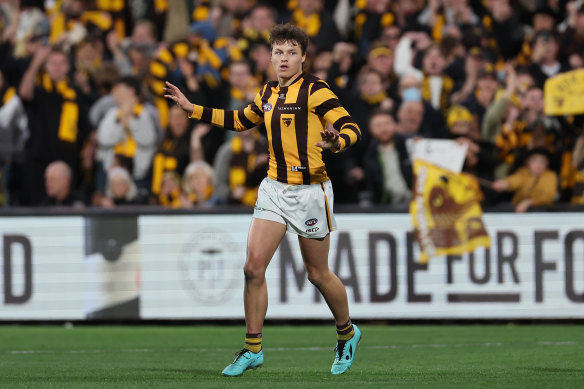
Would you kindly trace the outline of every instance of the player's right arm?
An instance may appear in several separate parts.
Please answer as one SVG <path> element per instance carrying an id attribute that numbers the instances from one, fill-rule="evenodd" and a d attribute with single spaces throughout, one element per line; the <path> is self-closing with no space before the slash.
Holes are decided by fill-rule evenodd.
<path id="1" fill-rule="evenodd" d="M 252 128 L 264 122 L 260 92 L 256 94 L 254 101 L 247 106 L 238 110 L 224 110 L 205 107 L 191 103 L 177 87 L 166 81 L 165 97 L 173 101 L 188 113 L 189 118 L 193 118 L 212 125 L 223 128 L 238 131 L 244 131 Z"/>

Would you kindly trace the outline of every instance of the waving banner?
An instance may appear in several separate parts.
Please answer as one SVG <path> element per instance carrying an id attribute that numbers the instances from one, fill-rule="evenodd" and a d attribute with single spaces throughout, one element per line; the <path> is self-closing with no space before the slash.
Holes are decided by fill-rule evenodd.
<path id="1" fill-rule="evenodd" d="M 582 102 L 582 97 L 584 94 L 584 69 L 581 69 L 559 74 L 546 80 L 544 87 L 544 110 L 546 115 L 567 115 L 580 114 L 584 113 L 584 105 Z"/>
<path id="2" fill-rule="evenodd" d="M 471 252 L 478 247 L 490 247 L 490 242 L 482 220 L 482 210 L 479 203 L 482 195 L 476 179 L 468 174 L 452 172 L 422 160 L 414 160 L 414 195 L 410 205 L 410 212 L 414 228 L 414 234 L 420 246 L 420 263 L 426 263 L 429 258 L 442 255 L 458 255 Z"/>

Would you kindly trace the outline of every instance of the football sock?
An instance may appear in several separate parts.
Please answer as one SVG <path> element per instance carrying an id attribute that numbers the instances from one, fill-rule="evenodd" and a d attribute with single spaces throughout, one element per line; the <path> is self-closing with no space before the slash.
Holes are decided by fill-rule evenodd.
<path id="1" fill-rule="evenodd" d="M 336 325 L 336 329 L 338 338 L 338 341 L 346 341 L 352 338 L 354 334 L 354 329 L 351 321 L 349 318 L 348 322 L 342 325 Z"/>
<path id="2" fill-rule="evenodd" d="M 262 333 L 255 333 L 257 334 L 250 333 L 246 333 L 245 344 L 246 342 L 245 348 L 250 351 L 254 353 L 257 353 L 261 351 L 262 347 L 261 342 L 262 344 Z"/>

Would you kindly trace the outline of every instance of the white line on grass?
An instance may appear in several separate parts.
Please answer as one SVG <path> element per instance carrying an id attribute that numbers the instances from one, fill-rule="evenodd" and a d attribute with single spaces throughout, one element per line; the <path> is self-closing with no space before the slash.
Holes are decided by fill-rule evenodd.
<path id="1" fill-rule="evenodd" d="M 108 353 L 116 352 L 127 353 L 147 353 L 158 352 L 159 350 L 145 348 L 141 349 L 124 349 L 118 350 L 112 349 L 104 350 L 100 349 L 78 350 L 9 350 L 5 351 L 6 354 L 17 355 L 40 354 L 68 353 L 75 354 Z M 467 343 L 463 344 L 423 344 L 401 345 L 382 345 L 360 346 L 361 349 L 380 349 L 384 350 L 409 348 L 413 349 L 428 348 L 449 348 L 472 347 L 499 347 L 506 346 L 506 343 L 496 342 L 487 342 L 478 344 Z M 334 347 L 266 347 L 265 351 L 277 351 L 281 352 L 300 351 L 330 351 Z M 183 348 L 176 351 L 189 353 L 198 352 L 228 352 L 234 350 L 231 348 Z M 539 341 L 532 344 L 547 346 L 568 346 L 580 344 L 580 342 L 574 341 Z"/>

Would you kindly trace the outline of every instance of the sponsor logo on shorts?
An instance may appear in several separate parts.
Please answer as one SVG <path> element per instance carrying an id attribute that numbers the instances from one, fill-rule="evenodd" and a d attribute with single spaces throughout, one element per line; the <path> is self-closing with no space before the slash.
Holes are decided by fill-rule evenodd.
<path id="1" fill-rule="evenodd" d="M 272 105 L 271 103 L 267 103 L 263 105 L 263 108 L 264 112 L 268 112 L 272 109 Z"/>
<path id="2" fill-rule="evenodd" d="M 319 227 L 315 227 L 307 229 L 306 228 L 305 232 L 310 233 L 311 233 L 315 232 L 319 230 Z"/>
<path id="3" fill-rule="evenodd" d="M 314 218 L 313 218 L 306 220 L 305 223 L 306 226 L 313 226 L 318 223 L 318 219 Z"/>
<path id="4" fill-rule="evenodd" d="M 305 166 L 291 166 L 290 168 L 292 172 L 306 171 L 307 169 L 307 167 Z"/>

